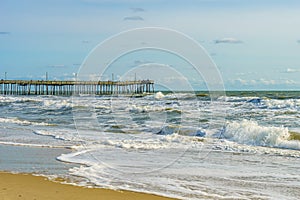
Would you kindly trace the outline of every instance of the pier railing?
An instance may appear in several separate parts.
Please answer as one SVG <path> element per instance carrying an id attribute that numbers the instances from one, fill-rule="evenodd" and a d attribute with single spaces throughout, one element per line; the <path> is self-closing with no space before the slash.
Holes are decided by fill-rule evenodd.
<path id="1" fill-rule="evenodd" d="M 133 94 L 154 93 L 154 81 L 152 80 L 121 81 L 62 81 L 40 80 L 5 80 L 1 79 L 0 82 L 0 94 L 5 95 L 63 95 L 67 96 L 71 95 L 82 94 L 108 95 L 113 94 Z"/>

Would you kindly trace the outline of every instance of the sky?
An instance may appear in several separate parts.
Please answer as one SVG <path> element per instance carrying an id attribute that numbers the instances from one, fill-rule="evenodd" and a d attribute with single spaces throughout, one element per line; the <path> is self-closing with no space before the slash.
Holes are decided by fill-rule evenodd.
<path id="1" fill-rule="evenodd" d="M 216 65 L 222 77 L 226 90 L 300 90 L 300 1 L 296 0 L 42 0 L 0 0 L 0 79 L 13 79 L 44 79 L 47 71 L 49 79 L 62 80 L 69 80 L 73 79 L 90 52 L 100 43 L 113 36 L 127 30 L 146 27 L 159 27 L 175 30 L 188 36 L 200 44 Z M 142 52 L 132 53 L 115 61 L 107 72 L 105 79 L 111 78 L 109 74 L 113 73 L 116 80 L 137 64 L 157 63 L 170 66 L 175 66 L 176 71 L 182 69 L 182 74 L 198 89 L 206 89 L 202 77 L 197 76 L 192 72 L 188 72 L 184 66 L 189 64 L 164 52 L 146 50 Z M 165 77 L 175 85 L 180 77 L 175 77 L 163 71 Z"/>

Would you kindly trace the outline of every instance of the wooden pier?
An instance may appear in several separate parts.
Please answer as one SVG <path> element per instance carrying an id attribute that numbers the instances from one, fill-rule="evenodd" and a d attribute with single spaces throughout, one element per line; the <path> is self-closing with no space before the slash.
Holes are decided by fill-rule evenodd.
<path id="1" fill-rule="evenodd" d="M 0 94 L 3 95 L 58 95 L 67 96 L 83 94 L 105 95 L 122 94 L 133 94 L 154 93 L 154 81 L 152 80 L 121 81 L 67 81 L 33 80 L 5 80 L 1 79 L 0 82 Z"/>

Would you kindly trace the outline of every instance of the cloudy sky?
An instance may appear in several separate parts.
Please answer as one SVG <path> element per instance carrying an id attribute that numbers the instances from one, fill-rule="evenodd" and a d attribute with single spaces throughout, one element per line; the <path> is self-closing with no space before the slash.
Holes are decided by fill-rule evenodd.
<path id="1" fill-rule="evenodd" d="M 50 79 L 72 79 L 90 51 L 98 44 L 108 38 L 123 31 L 135 28 L 150 27 L 159 27 L 171 29 L 184 33 L 195 40 L 204 47 L 219 69 L 227 90 L 261 89 L 270 90 L 279 89 L 300 90 L 300 1 L 295 0 L 140 0 L 6 0 L 1 0 L 0 5 L 0 79 L 4 78 L 6 71 L 8 79 L 43 79 L 47 71 Z M 183 66 L 185 63 L 168 55 L 147 51 L 143 53 L 133 54 L 116 62 L 115 65 L 123 65 L 128 70 L 133 66 L 153 62 L 171 66 Z M 191 79 L 192 84 L 198 85 L 201 90 L 201 78 L 190 76 L 185 72 L 187 77 Z M 126 72 L 116 67 L 108 73 L 114 73 L 116 78 Z M 176 82 L 176 77 L 170 77 L 166 74 L 167 79 Z"/>

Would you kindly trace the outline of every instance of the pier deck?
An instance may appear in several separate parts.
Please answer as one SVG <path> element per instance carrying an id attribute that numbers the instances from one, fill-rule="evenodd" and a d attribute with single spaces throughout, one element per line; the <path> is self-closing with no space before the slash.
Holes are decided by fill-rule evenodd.
<path id="1" fill-rule="evenodd" d="M 154 93 L 154 81 L 152 80 L 121 81 L 71 81 L 31 80 L 5 80 L 1 79 L 0 82 L 0 94 L 5 95 L 64 95 L 66 96 L 80 94 L 93 94 L 98 95 L 121 94 L 133 94 Z"/>

